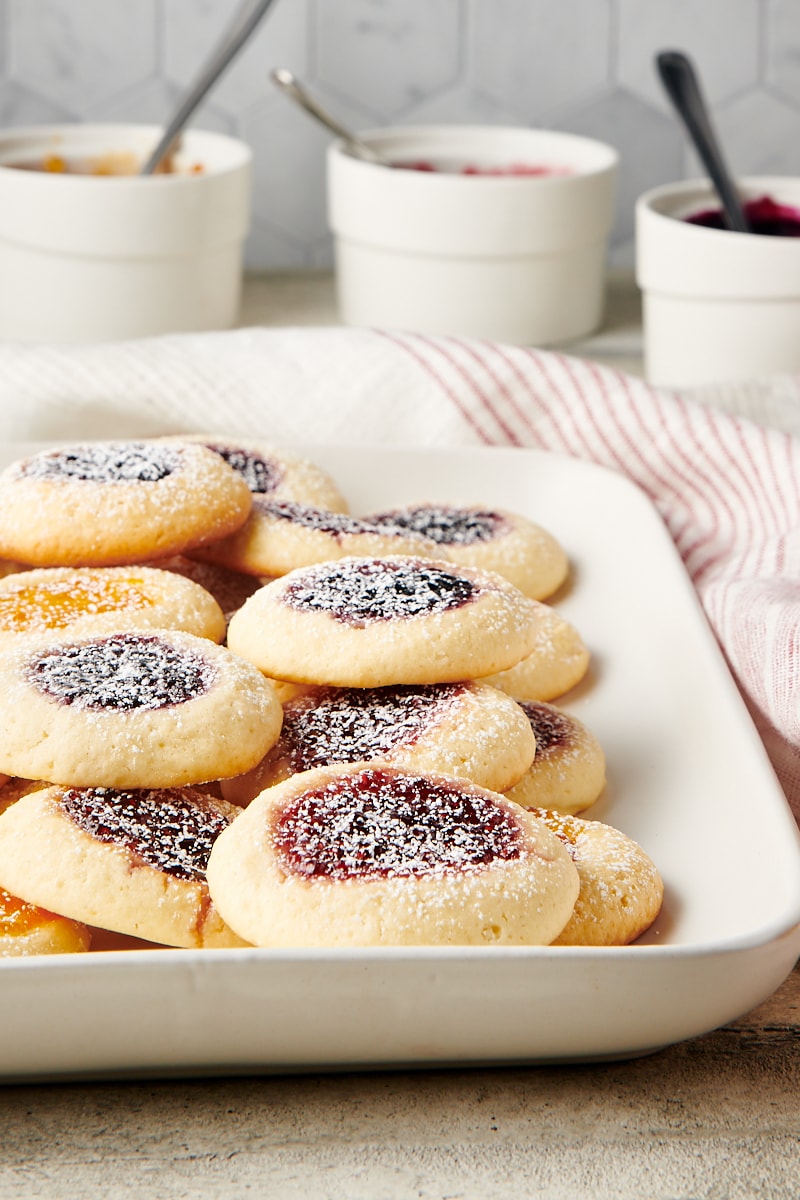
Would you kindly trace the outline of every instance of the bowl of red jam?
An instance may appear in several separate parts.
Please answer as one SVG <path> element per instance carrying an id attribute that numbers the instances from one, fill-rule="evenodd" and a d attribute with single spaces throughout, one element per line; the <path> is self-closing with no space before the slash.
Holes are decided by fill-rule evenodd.
<path id="1" fill-rule="evenodd" d="M 159 174 L 142 176 L 139 171 L 163 132 L 158 126 L 75 123 L 71 125 L 6 128 L 0 135 L 0 338 L 21 342 L 88 343 L 230 327 L 237 319 L 241 293 L 243 245 L 251 221 L 251 148 L 237 139 L 199 130 L 187 131 Z"/>
<path id="2" fill-rule="evenodd" d="M 605 271 L 608 240 L 613 217 L 618 158 L 616 150 L 603 142 L 555 131 L 509 126 L 411 126 L 368 131 L 359 135 L 382 154 L 388 166 L 355 157 L 341 141 L 328 150 L 328 215 L 334 242 L 339 315 L 345 324 L 410 330 L 435 335 L 468 336 L 521 345 L 558 345 L 588 335 L 601 324 L 605 297 Z"/>
<path id="3" fill-rule="evenodd" d="M 789 177 L 745 177 L 737 183 L 749 230 L 745 234 L 729 230 L 710 184 L 703 180 L 685 181 L 653 189 L 640 197 L 636 206 L 636 278 L 642 294 L 645 375 L 656 386 L 691 388 L 749 381 L 800 370 L 800 180 Z"/>

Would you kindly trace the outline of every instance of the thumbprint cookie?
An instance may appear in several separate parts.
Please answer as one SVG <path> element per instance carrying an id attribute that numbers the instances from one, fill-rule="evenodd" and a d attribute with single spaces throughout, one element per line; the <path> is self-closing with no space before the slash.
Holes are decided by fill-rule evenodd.
<path id="1" fill-rule="evenodd" d="M 283 711 L 272 686 L 255 667 L 206 639 L 179 632 L 161 630 L 59 640 L 28 639 L 0 656 L 0 725 L 3 729 L 0 763 L 10 775 L 77 786 L 160 787 L 203 782 L 241 773 L 254 767 L 278 738 Z"/>
<path id="2" fill-rule="evenodd" d="M 521 707 L 505 694 L 482 683 L 468 682 L 374 688 L 312 688 L 284 702 L 282 732 L 275 746 L 252 772 L 222 784 L 223 795 L 237 804 L 246 805 L 262 790 L 303 771 L 335 764 L 378 761 L 407 770 L 447 773 L 500 793 L 519 780 L 533 761 L 536 745 L 532 727 Z"/>
<path id="3" fill-rule="evenodd" d="M 287 681 L 350 687 L 377 687 L 391 684 L 451 682 L 486 675 L 515 664 L 532 650 L 536 633 L 534 603 L 500 575 L 436 560 L 404 556 L 350 557 L 293 571 L 258 590 L 233 617 L 228 628 L 228 647 L 257 665 L 268 676 Z"/>
<path id="4" fill-rule="evenodd" d="M 538 807 L 568 814 L 586 810 L 597 800 L 605 785 L 605 755 L 596 737 L 574 716 L 549 704 L 531 701 L 520 701 L 519 706 L 528 718 L 536 743 L 535 757 L 529 769 L 518 783 L 510 789 L 503 789 L 509 798 L 525 807 Z"/>
<path id="5" fill-rule="evenodd" d="M 210 893 L 223 918 L 246 941 L 265 946 L 491 945 L 546 944 L 554 939 L 569 919 L 578 891 L 578 874 L 567 850 L 545 824 L 495 793 L 446 776 L 355 764 L 349 767 L 322 768 L 301 774 L 261 793 L 215 841 L 206 870 Z"/>
<path id="6" fill-rule="evenodd" d="M 224 539 L 210 543 L 192 553 L 199 558 L 224 565 L 234 570 L 258 576 L 282 576 L 294 569 L 349 556 L 413 555 L 429 557 L 441 556 L 441 551 L 434 541 L 400 527 L 371 523 L 346 514 L 267 496 L 254 496 L 250 518 L 240 530 Z"/>
<path id="7" fill-rule="evenodd" d="M 79 953 L 88 951 L 91 943 L 91 934 L 85 924 L 72 920 L 20 899 L 0 886 L 0 958 L 48 954 Z"/>
<path id="8" fill-rule="evenodd" d="M 590 661 L 590 654 L 579 631 L 552 607 L 532 600 L 533 610 L 533 644 L 526 656 L 516 664 L 500 672 L 487 674 L 485 681 L 521 700 L 548 701 L 558 698 L 576 686 L 586 675 Z"/>
<path id="9" fill-rule="evenodd" d="M 108 788 L 48 787 L 22 798 L 0 817 L 0 883 L 26 899 L 85 924 L 179 948 L 241 946 L 243 942 L 225 924 L 209 898 L 205 870 L 214 841 L 240 810 L 196 788 L 127 791 Z"/>
<path id="10" fill-rule="evenodd" d="M 504 509 L 444 504 L 424 503 L 390 510 L 369 516 L 368 520 L 381 524 L 396 525 L 421 534 L 437 543 L 440 555 L 456 563 L 494 571 L 506 577 L 528 596 L 541 601 L 551 595 L 564 583 L 568 573 L 568 559 L 563 547 L 553 535 L 527 518 Z"/>
<path id="11" fill-rule="evenodd" d="M 579 945 L 602 946 L 627 945 L 647 930 L 658 916 L 663 901 L 664 885 L 656 866 L 640 845 L 613 827 L 594 821 L 537 808 L 529 810 L 552 830 L 568 850 L 578 871 L 580 888 L 572 915 L 564 928 L 553 941 L 553 945 Z"/>
<path id="12" fill-rule="evenodd" d="M 225 620 L 221 608 L 209 592 L 194 582 L 163 570 L 143 567 L 108 567 L 104 568 L 38 568 L 0 580 L 0 649 L 16 643 L 23 637 L 54 632 L 78 635 L 126 629 L 178 629 L 221 643 L 225 633 Z"/>
<path id="13" fill-rule="evenodd" d="M 232 438 L 228 435 L 192 434 L 163 440 L 180 440 L 201 444 L 218 455 L 244 479 L 251 493 L 281 500 L 290 500 L 333 511 L 348 512 L 348 502 L 331 476 L 311 460 L 287 452 L 257 440 Z"/>
<path id="14" fill-rule="evenodd" d="M 253 498 L 243 479 L 217 455 L 200 445 L 154 441 L 124 442 L 114 441 L 59 447 L 16 462 L 0 475 L 0 555 L 35 566 L 97 566 L 120 565 L 171 556 L 212 539 L 227 536 L 246 521 Z"/>

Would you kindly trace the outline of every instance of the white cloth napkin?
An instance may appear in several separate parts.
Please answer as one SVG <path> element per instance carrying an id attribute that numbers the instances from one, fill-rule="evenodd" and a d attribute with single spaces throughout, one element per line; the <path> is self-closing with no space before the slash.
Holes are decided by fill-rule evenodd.
<path id="1" fill-rule="evenodd" d="M 288 328 L 256 329 L 79 348 L 0 346 L 0 436 L 8 441 L 146 436 L 175 432 L 221 432 L 262 437 L 276 444 L 394 445 L 439 447 L 501 443 L 564 452 L 623 472 L 647 492 L 670 531 L 757 726 L 795 814 L 800 822 L 800 379 L 788 378 L 699 392 L 695 399 L 654 389 L 622 373 L 564 355 L 466 340 L 364 330 Z"/>

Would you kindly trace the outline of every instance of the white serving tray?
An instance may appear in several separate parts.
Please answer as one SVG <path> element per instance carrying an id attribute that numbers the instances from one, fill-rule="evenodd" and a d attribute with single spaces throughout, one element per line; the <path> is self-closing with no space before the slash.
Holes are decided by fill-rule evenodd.
<path id="1" fill-rule="evenodd" d="M 622 948 L 435 948 L 341 951 L 105 949 L 88 955 L 0 961 L 0 1078 L 266 1072 L 345 1068 L 566 1061 L 634 1056 L 706 1032 L 751 1010 L 784 981 L 800 954 L 800 837 L 771 766 L 662 521 L 645 495 L 621 476 L 581 461 L 536 451 L 478 448 L 450 452 L 316 448 L 306 452 L 335 475 L 356 513 L 422 499 L 485 503 L 523 512 L 559 536 L 573 563 L 573 582 L 553 603 L 581 632 L 594 657 L 589 679 L 561 702 L 589 725 L 605 747 L 609 788 L 590 814 L 617 826 L 641 843 L 657 863 L 666 882 L 665 906 L 655 926 L 635 945 Z M 3 462 L 29 450 L 6 447 Z"/>

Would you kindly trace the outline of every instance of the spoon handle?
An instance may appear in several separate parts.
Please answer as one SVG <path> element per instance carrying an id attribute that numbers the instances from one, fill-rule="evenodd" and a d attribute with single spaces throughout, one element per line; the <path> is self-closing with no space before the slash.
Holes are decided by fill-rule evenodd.
<path id="1" fill-rule="evenodd" d="M 730 229 L 736 232 L 749 232 L 749 227 L 737 192 L 734 186 L 712 126 L 694 67 L 687 56 L 677 51 L 665 51 L 657 55 L 657 67 L 664 86 L 685 126 L 721 201 L 723 212 Z"/>
<path id="2" fill-rule="evenodd" d="M 270 73 L 274 84 L 332 132 L 346 142 L 353 150 L 360 157 L 379 164 L 388 165 L 383 156 L 349 130 L 317 102 L 295 76 L 287 68 L 276 68 Z"/>
<path id="3" fill-rule="evenodd" d="M 242 48 L 265 15 L 274 0 L 245 0 L 226 36 L 194 82 L 166 127 L 159 141 L 140 171 L 141 176 L 152 174 L 170 150 L 184 126 L 223 72 Z"/>

